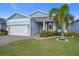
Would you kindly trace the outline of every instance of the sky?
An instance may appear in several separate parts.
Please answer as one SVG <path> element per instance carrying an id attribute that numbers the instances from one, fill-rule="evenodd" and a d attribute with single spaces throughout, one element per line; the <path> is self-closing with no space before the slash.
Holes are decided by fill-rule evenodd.
<path id="1" fill-rule="evenodd" d="M 48 12 L 52 9 L 50 8 L 58 8 L 63 4 L 61 3 L 0 3 L 0 17 L 3 18 L 7 19 L 9 17 L 13 14 L 16 13 L 21 13 L 27 15 L 33 14 L 31 13 L 34 12 L 36 10 L 41 10 L 47 12 Z M 74 14 L 75 20 L 79 19 L 79 3 L 72 3 L 68 4 L 70 9 L 70 12 L 73 16 Z"/>

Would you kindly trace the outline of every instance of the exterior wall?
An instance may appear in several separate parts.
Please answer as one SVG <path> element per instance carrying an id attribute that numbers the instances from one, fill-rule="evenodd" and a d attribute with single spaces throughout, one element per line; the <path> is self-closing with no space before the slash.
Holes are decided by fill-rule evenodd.
<path id="1" fill-rule="evenodd" d="M 71 25 L 73 26 L 69 26 L 68 29 L 70 32 L 74 32 L 79 33 L 79 21 L 73 24 Z"/>
<path id="2" fill-rule="evenodd" d="M 39 24 L 34 21 L 36 20 L 32 19 L 31 22 L 31 31 L 32 35 L 39 33 L 40 29 L 39 28 Z"/>
<path id="3" fill-rule="evenodd" d="M 1 29 L 7 30 L 6 29 L 6 23 L 2 23 L 1 25 Z"/>
<path id="4" fill-rule="evenodd" d="M 6 23 L 0 23 L 0 29 L 2 29 L 6 30 Z"/>
<path id="5" fill-rule="evenodd" d="M 0 30 L 1 28 L 1 23 L 0 25 Z"/>
<path id="6" fill-rule="evenodd" d="M 8 19 L 7 21 L 7 25 L 19 25 L 26 24 L 30 24 L 30 18 L 28 17 L 26 17 L 22 15 L 15 13 L 17 14 L 15 14 Z"/>

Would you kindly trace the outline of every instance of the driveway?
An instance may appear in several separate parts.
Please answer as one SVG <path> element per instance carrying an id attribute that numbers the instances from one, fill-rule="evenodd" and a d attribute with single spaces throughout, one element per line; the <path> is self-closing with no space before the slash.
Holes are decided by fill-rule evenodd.
<path id="1" fill-rule="evenodd" d="M 18 36 L 8 35 L 6 36 L 0 36 L 0 46 L 8 43 L 12 41 L 19 40 L 32 39 L 34 38 L 32 37 L 22 36 Z"/>

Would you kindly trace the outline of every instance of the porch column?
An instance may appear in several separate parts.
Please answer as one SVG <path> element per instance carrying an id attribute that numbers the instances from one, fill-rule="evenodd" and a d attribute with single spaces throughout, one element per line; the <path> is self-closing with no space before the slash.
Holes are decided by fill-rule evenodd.
<path id="1" fill-rule="evenodd" d="M 45 21 L 43 21 L 43 30 L 46 30 L 45 25 Z"/>

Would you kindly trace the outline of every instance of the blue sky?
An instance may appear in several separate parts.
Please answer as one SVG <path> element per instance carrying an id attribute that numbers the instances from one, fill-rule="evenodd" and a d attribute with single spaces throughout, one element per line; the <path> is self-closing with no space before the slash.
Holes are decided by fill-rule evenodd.
<path id="1" fill-rule="evenodd" d="M 41 10 L 47 12 L 49 12 L 51 8 L 55 8 L 53 7 L 58 8 L 63 4 L 59 3 L 0 3 L 0 17 L 4 18 L 8 18 L 10 16 L 14 13 L 18 12 L 19 14 L 19 12 L 24 14 L 28 15 L 35 11 L 36 10 Z M 73 4 L 70 3 L 69 5 L 70 9 L 70 13 L 74 15 L 76 20 L 77 19 L 79 18 L 79 4 L 77 3 L 71 3 Z"/>

